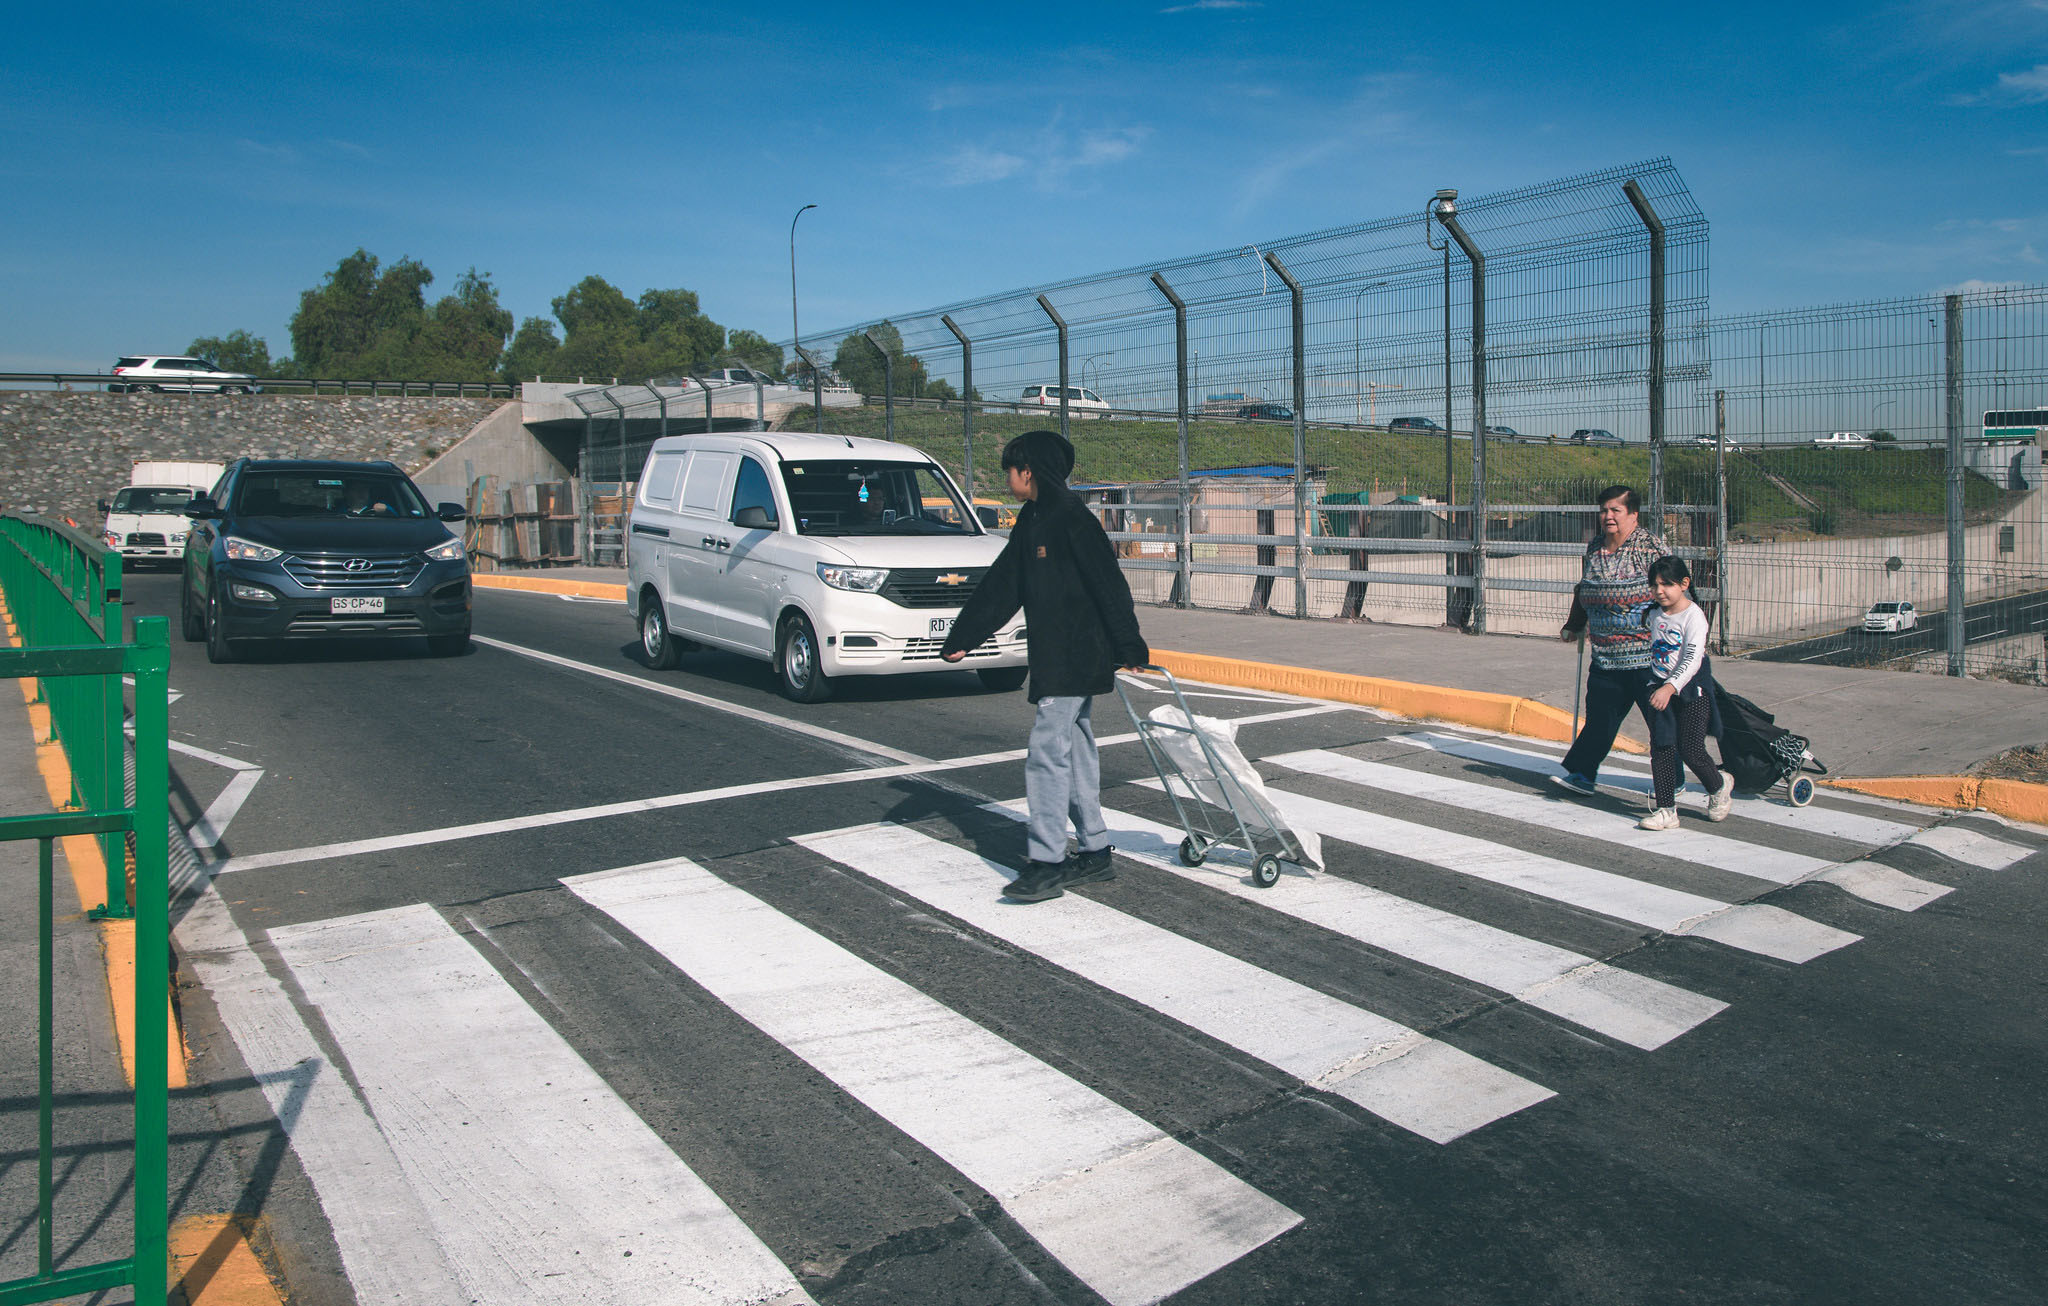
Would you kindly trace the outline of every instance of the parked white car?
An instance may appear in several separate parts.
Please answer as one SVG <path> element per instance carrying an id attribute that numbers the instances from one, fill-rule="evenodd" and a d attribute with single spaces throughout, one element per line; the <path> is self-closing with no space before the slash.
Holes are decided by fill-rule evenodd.
<path id="1" fill-rule="evenodd" d="M 1856 431 L 1840 431 L 1831 433 L 1824 437 L 1817 437 L 1812 440 L 1813 447 L 1828 448 L 1868 448 L 1872 443 L 1868 436 Z"/>
<path id="2" fill-rule="evenodd" d="M 877 440 L 780 431 L 664 437 L 651 447 L 629 515 L 627 606 L 639 628 L 642 657 L 652 668 L 673 668 L 682 652 L 703 645 L 772 662 L 783 694 L 801 703 L 823 700 L 839 676 L 900 674 L 950 669 L 939 654 L 961 606 L 1006 543 L 988 530 L 944 469 L 910 446 Z M 1028 674 L 1022 613 L 959 664 L 994 689 L 1016 689 Z"/>
<path id="3" fill-rule="evenodd" d="M 108 388 L 115 392 L 176 391 L 254 394 L 262 389 L 250 375 L 222 370 L 209 360 L 187 356 L 123 356 L 113 366 L 112 375 L 119 379 Z"/>
<path id="4" fill-rule="evenodd" d="M 1070 416 L 1077 413 L 1107 413 L 1110 406 L 1095 393 L 1085 388 L 1070 386 L 1066 388 L 1066 401 Z M 1056 410 L 1060 405 L 1061 388 L 1055 384 L 1025 386 L 1020 402 L 1027 406 L 1042 406 Z"/>
<path id="5" fill-rule="evenodd" d="M 1886 601 L 1873 604 L 1865 614 L 1862 629 L 1867 632 L 1897 633 L 1913 629 L 1918 625 L 1917 612 L 1910 601 Z"/>

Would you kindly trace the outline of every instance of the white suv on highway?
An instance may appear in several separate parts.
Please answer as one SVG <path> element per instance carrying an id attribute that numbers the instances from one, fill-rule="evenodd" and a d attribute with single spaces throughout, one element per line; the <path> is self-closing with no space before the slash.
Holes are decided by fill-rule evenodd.
<path id="1" fill-rule="evenodd" d="M 1862 625 L 1863 631 L 1872 632 L 1897 633 L 1914 629 L 1918 624 L 1916 611 L 1911 601 L 1886 601 L 1873 604 L 1866 613 Z"/>
<path id="2" fill-rule="evenodd" d="M 939 653 L 961 606 L 1000 552 L 1005 539 L 988 531 L 945 470 L 913 447 L 879 440 L 778 432 L 672 436 L 654 442 L 642 471 L 628 521 L 628 610 L 639 626 L 642 656 L 652 668 L 672 668 L 686 649 L 707 645 L 772 662 L 784 695 L 804 703 L 826 698 L 835 677 L 946 670 Z M 1027 676 L 1026 634 L 1021 614 L 963 661 L 992 689 L 1016 689 Z"/>
<path id="3" fill-rule="evenodd" d="M 123 356 L 113 366 L 112 375 L 119 380 L 107 387 L 114 392 L 179 391 L 254 394 L 262 389 L 250 375 L 223 370 L 208 360 L 187 356 Z"/>
<path id="4" fill-rule="evenodd" d="M 1081 387 L 1068 386 L 1065 391 L 1069 415 L 1107 414 L 1110 406 L 1092 391 Z M 1061 388 L 1055 384 L 1025 386 L 1020 401 L 1023 405 L 1056 409 L 1060 406 Z"/>

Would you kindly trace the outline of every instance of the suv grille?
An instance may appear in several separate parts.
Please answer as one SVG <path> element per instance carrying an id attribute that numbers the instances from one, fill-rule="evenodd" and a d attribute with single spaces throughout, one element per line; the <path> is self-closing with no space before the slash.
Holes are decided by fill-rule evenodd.
<path id="1" fill-rule="evenodd" d="M 283 569 L 302 586 L 312 589 L 344 589 L 403 588 L 410 585 L 424 567 L 424 560 L 417 554 L 383 555 L 291 556 L 282 562 Z M 368 564 L 354 569 L 348 565 L 353 561 Z"/>
<path id="2" fill-rule="evenodd" d="M 902 606 L 910 608 L 947 608 L 961 606 L 986 573 L 987 567 L 948 569 L 891 569 L 887 582 L 881 590 L 881 595 Z M 940 576 L 966 578 L 954 583 L 941 583 Z"/>

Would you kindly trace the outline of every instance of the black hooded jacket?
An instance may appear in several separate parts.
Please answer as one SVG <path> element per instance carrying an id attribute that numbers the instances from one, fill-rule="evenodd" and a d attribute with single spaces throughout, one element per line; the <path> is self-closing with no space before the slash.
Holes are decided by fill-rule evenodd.
<path id="1" fill-rule="evenodd" d="M 964 605 L 941 652 L 965 652 L 982 644 L 1022 608 L 1027 618 L 1031 702 L 1048 697 L 1086 697 L 1113 691 L 1115 668 L 1147 664 L 1151 657 L 1138 625 L 1130 592 L 1099 520 L 1064 483 L 1072 462 L 1071 445 L 1051 432 L 1033 432 L 1024 437 L 1037 497 L 1021 509 L 1006 546 Z"/>

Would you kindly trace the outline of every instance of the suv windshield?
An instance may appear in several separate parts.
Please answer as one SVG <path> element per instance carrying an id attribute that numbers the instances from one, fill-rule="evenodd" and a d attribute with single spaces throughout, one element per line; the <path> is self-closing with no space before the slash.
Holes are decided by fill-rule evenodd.
<path id="1" fill-rule="evenodd" d="M 782 463 L 781 471 L 799 534 L 812 536 L 974 534 L 970 513 L 947 481 L 929 464 L 835 460 Z"/>
<path id="2" fill-rule="evenodd" d="M 232 511 L 241 516 L 310 517 L 380 517 L 423 518 L 430 515 L 424 502 L 405 478 L 390 473 L 319 470 L 255 471 L 244 475 L 237 486 Z"/>
<path id="3" fill-rule="evenodd" d="M 129 487 L 118 490 L 110 511 L 118 513 L 180 513 L 190 501 L 194 492 L 188 489 L 140 487 Z"/>

